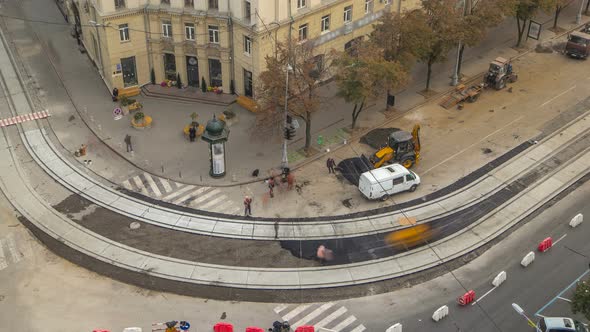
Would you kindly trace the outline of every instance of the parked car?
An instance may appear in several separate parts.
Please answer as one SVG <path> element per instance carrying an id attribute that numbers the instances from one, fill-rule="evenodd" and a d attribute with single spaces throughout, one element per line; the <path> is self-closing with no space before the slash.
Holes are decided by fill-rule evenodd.
<path id="1" fill-rule="evenodd" d="M 588 327 L 582 323 L 573 319 L 564 317 L 542 317 L 537 324 L 537 325 L 541 332 L 589 332 Z"/>
<path id="2" fill-rule="evenodd" d="M 361 174 L 358 187 L 361 193 L 367 198 L 371 200 L 378 199 L 385 200 L 390 196 L 399 192 L 408 191 L 412 192 L 416 190 L 420 183 L 420 177 L 414 172 L 409 170 L 400 164 L 393 164 L 375 169 Z"/>

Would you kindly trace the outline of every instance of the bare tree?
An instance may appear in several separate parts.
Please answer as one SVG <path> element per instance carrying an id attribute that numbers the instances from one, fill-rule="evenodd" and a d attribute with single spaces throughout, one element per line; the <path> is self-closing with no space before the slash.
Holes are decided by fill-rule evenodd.
<path id="1" fill-rule="evenodd" d="M 352 120 L 351 129 L 354 129 L 359 116 L 364 109 L 364 106 L 367 99 L 373 99 L 378 97 L 386 91 L 398 88 L 408 82 L 408 73 L 405 67 L 399 62 L 395 60 L 389 61 L 385 59 L 385 49 L 376 47 L 374 43 L 365 42 L 359 45 L 357 54 L 352 55 L 347 52 L 338 53 L 333 60 L 333 64 L 336 71 L 334 76 L 338 89 L 337 95 L 341 97 L 348 103 L 354 103 L 354 107 L 352 111 Z"/>
<path id="2" fill-rule="evenodd" d="M 303 42 L 291 41 L 291 50 L 289 50 L 289 43 L 278 43 L 276 56 L 266 56 L 266 70 L 260 74 L 257 96 L 261 107 L 256 124 L 256 129 L 267 130 L 267 126 L 279 126 L 283 123 L 277 120 L 283 115 L 280 105 L 284 105 L 285 97 L 287 68 L 289 67 L 289 90 L 288 109 L 290 114 L 303 120 L 305 124 L 305 152 L 311 152 L 311 129 L 313 114 L 318 111 L 322 100 L 318 90 L 323 80 L 329 78 L 330 54 L 318 54 L 312 42 Z"/>

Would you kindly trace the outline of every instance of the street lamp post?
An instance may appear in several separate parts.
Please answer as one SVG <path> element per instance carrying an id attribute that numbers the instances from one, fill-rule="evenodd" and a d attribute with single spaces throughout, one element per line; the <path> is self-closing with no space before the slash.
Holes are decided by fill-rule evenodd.
<path id="1" fill-rule="evenodd" d="M 583 8 L 584 4 L 584 0 L 581 0 L 581 5 L 579 11 L 576 16 L 576 24 L 580 24 L 581 22 Z"/>
<path id="2" fill-rule="evenodd" d="M 526 319 L 530 326 L 535 327 L 536 331 L 540 332 L 541 331 L 538 327 L 530 318 L 526 316 L 526 314 L 522 308 L 517 304 L 516 303 L 512 303 L 512 306 L 515 311 Z"/>
<path id="3" fill-rule="evenodd" d="M 289 94 L 288 90 L 289 84 L 289 73 L 293 68 L 287 63 L 286 70 L 286 83 L 285 92 L 284 115 L 284 132 L 288 125 L 287 121 L 288 115 L 288 100 Z M 283 141 L 282 161 L 281 165 L 283 170 L 288 167 L 288 154 L 287 147 L 288 141 L 284 134 Z"/>

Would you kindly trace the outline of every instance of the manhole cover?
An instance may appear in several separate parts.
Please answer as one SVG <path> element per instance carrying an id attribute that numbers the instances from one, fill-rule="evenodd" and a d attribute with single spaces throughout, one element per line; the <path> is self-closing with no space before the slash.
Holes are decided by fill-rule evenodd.
<path id="1" fill-rule="evenodd" d="M 141 224 L 138 222 L 132 222 L 129 227 L 134 230 L 140 228 Z"/>

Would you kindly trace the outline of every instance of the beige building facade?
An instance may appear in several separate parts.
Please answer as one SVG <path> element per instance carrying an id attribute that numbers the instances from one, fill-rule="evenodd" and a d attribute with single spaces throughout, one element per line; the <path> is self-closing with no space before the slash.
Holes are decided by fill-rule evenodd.
<path id="1" fill-rule="evenodd" d="M 166 79 L 175 80 L 178 73 L 184 85 L 200 87 L 203 80 L 207 86 L 220 87 L 226 92 L 254 97 L 257 75 L 265 69 L 265 57 L 274 53 L 276 43 L 287 40 L 290 32 L 293 38 L 313 42 L 318 53 L 326 53 L 332 49 L 344 50 L 352 45 L 354 41 L 370 33 L 372 26 L 385 11 L 401 11 L 419 6 L 419 1 L 415 0 L 72 0 L 68 4 L 68 14 L 83 45 L 109 88 L 131 88 L 151 82 L 152 69 L 157 84 Z"/>

